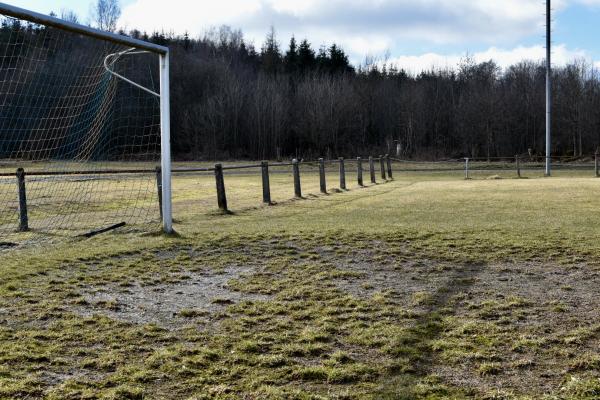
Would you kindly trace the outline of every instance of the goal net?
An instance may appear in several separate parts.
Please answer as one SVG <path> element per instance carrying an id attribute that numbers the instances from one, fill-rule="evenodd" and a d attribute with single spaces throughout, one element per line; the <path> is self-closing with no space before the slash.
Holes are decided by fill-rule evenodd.
<path id="1" fill-rule="evenodd" d="M 50 23 L 44 23 L 0 9 L 0 235 L 21 230 L 78 234 L 126 223 L 128 227 L 147 229 L 149 225 L 158 226 L 160 219 L 159 196 L 156 168 L 161 161 L 161 116 L 159 54 L 121 42 L 109 40 Z M 24 170 L 24 179 L 18 177 L 17 169 Z"/>

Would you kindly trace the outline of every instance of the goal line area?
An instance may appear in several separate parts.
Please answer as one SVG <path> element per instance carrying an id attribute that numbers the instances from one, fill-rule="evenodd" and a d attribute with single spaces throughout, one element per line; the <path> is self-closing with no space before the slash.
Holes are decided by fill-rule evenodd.
<path id="1" fill-rule="evenodd" d="M 168 154 L 168 131 L 163 130 L 168 122 L 168 50 L 159 46 L 70 23 L 0 3 L 0 234 L 17 231 L 66 232 L 77 234 L 124 222 L 130 227 L 157 227 L 161 220 L 158 199 L 157 184 L 154 168 L 166 163 L 168 186 L 170 191 L 170 158 Z M 167 139 L 167 148 L 160 143 Z"/>

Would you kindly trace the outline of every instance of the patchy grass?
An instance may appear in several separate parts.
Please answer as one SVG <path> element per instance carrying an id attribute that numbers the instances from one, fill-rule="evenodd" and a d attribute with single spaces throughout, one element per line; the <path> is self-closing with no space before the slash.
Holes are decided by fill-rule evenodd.
<path id="1" fill-rule="evenodd" d="M 0 398 L 107 399 L 165 398 L 430 399 L 496 398 L 519 399 L 597 399 L 600 392 L 598 297 L 600 278 L 600 245 L 597 240 L 600 200 L 595 179 L 579 178 L 475 180 L 467 181 L 436 175 L 397 174 L 394 182 L 329 195 L 307 196 L 319 190 L 315 174 L 307 176 L 305 201 L 285 201 L 291 190 L 285 174 L 277 175 L 272 182 L 278 207 L 259 206 L 260 183 L 256 176 L 226 177 L 234 215 L 215 214 L 210 177 L 176 179 L 175 210 L 177 237 L 116 232 L 88 240 L 55 238 L 42 247 L 26 246 L 7 248 L 0 255 Z"/>

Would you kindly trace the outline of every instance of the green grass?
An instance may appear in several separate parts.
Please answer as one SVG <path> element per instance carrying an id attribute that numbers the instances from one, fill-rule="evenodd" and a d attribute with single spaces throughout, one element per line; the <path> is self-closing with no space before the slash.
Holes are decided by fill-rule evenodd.
<path id="1" fill-rule="evenodd" d="M 24 246 L 0 254 L 0 398 L 107 399 L 167 398 L 428 399 L 498 398 L 517 399 L 594 399 L 600 396 L 600 369 L 597 354 L 600 338 L 596 284 L 600 273 L 599 196 L 600 181 L 577 174 L 548 179 L 477 179 L 464 182 L 458 174 L 395 173 L 395 181 L 359 189 L 349 175 L 350 191 L 318 196 L 318 176 L 306 170 L 303 183 L 306 199 L 294 201 L 290 174 L 273 174 L 271 185 L 276 206 L 261 206 L 260 176 L 229 175 L 225 177 L 232 216 L 217 213 L 212 177 L 179 176 L 174 180 L 176 236 L 115 232 L 89 240 L 59 237 L 40 247 Z M 11 236 L 15 242 L 33 238 L 33 233 Z M 336 188 L 334 171 L 328 172 L 330 187 Z M 227 281 L 225 290 L 209 283 Z M 155 297 L 163 303 L 156 309 L 151 308 Z"/>

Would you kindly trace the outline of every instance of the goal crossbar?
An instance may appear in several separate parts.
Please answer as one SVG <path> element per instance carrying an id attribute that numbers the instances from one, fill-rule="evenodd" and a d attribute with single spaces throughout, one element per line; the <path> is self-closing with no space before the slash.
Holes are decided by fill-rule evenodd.
<path id="1" fill-rule="evenodd" d="M 23 20 L 98 39 L 129 47 L 139 51 L 150 52 L 159 55 L 160 83 L 160 93 L 156 93 L 111 71 L 109 71 L 130 84 L 160 97 L 160 126 L 162 193 L 162 218 L 163 230 L 167 233 L 173 233 L 172 221 L 171 172 L 170 121 L 169 48 L 129 37 L 62 20 L 58 18 L 31 11 L 0 2 L 0 14 L 10 17 Z"/>
<path id="2" fill-rule="evenodd" d="M 167 47 L 155 44 L 113 33 L 100 30 L 90 27 L 70 22 L 54 17 L 24 9 L 0 2 L 0 13 L 12 17 L 29 21 L 35 23 L 41 24 L 83 35 L 92 37 L 112 42 L 118 44 L 129 46 L 163 55 L 169 54 L 169 50 Z"/>

